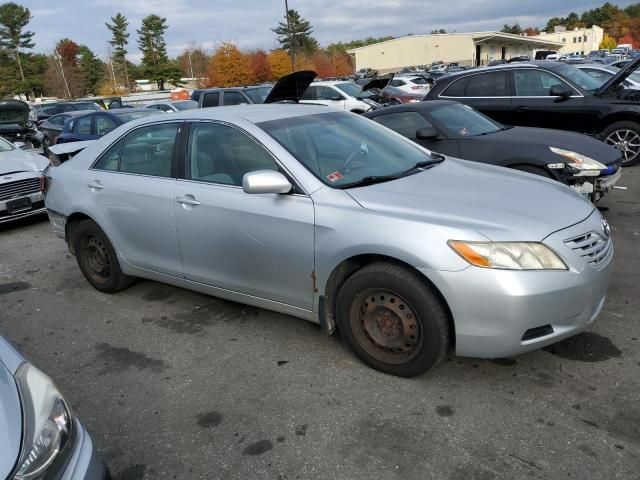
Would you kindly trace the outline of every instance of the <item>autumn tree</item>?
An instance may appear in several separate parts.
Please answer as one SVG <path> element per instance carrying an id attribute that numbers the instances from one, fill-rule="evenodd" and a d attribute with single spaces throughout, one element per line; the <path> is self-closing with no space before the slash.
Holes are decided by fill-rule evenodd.
<path id="1" fill-rule="evenodd" d="M 153 14 L 145 17 L 142 21 L 141 28 L 137 30 L 139 36 L 138 41 L 139 48 L 143 55 L 141 63 L 143 68 L 144 75 L 150 80 L 156 82 L 159 90 L 164 90 L 164 86 L 167 81 L 175 85 L 182 85 L 181 72 L 177 63 L 169 60 L 166 48 L 166 43 L 164 39 L 164 35 L 168 27 L 166 23 L 166 18 Z"/>
<path id="2" fill-rule="evenodd" d="M 112 59 L 114 70 L 114 75 L 116 71 L 120 74 L 122 82 L 128 87 L 130 85 L 126 58 L 127 52 L 128 39 L 130 35 L 127 30 L 129 25 L 127 18 L 122 13 L 118 13 L 113 17 L 111 17 L 111 23 L 106 22 L 105 25 L 111 33 L 112 37 L 109 43 L 113 49 Z"/>
<path id="3" fill-rule="evenodd" d="M 252 83 L 263 83 L 269 81 L 272 77 L 272 73 L 271 68 L 267 54 L 262 50 L 257 50 L 248 54 L 249 69 L 250 71 Z"/>
<path id="4" fill-rule="evenodd" d="M 249 63 L 247 58 L 232 42 L 223 42 L 215 51 L 210 61 L 208 71 L 208 86 L 225 87 L 242 85 L 249 83 L 251 76 Z"/>
<path id="5" fill-rule="evenodd" d="M 605 33 L 603 39 L 600 44 L 599 48 L 602 49 L 608 49 L 610 50 L 616 48 L 617 44 L 616 40 L 611 36 Z"/>
<path id="6" fill-rule="evenodd" d="M 277 80 L 286 75 L 292 72 L 290 58 L 286 51 L 281 49 L 271 51 L 268 55 L 268 61 L 271 69 L 272 75 L 272 80 Z"/>
<path id="7" fill-rule="evenodd" d="M 24 30 L 32 17 L 29 9 L 15 3 L 11 2 L 0 5 L 0 49 L 5 49 L 8 53 L 9 57 L 15 61 L 18 69 L 21 86 L 20 90 L 24 90 L 25 85 L 25 75 L 21 57 L 21 50 L 31 50 L 35 45 L 33 41 L 34 32 Z"/>

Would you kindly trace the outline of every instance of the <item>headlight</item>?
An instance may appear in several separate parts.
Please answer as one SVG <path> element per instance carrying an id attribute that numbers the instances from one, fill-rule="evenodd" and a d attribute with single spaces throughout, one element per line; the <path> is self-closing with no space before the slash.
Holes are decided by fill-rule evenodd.
<path id="1" fill-rule="evenodd" d="M 595 160 L 576 152 L 570 151 L 555 147 L 548 147 L 552 152 L 563 157 L 568 165 L 580 171 L 590 171 L 597 172 L 594 176 L 599 175 L 600 171 L 607 168 L 605 165 Z"/>
<path id="2" fill-rule="evenodd" d="M 68 407 L 62 396 L 49 377 L 30 364 L 25 363 L 18 370 L 15 376 L 21 397 L 23 412 L 23 440 L 18 470 L 14 477 L 15 480 L 32 480 L 41 479 L 59 454 L 63 451 L 69 442 L 73 421 Z"/>
<path id="3" fill-rule="evenodd" d="M 567 270 L 566 266 L 556 253 L 541 243 L 533 242 L 468 242 L 451 240 L 447 243 L 458 254 L 472 265 L 484 268 L 515 270 Z"/>

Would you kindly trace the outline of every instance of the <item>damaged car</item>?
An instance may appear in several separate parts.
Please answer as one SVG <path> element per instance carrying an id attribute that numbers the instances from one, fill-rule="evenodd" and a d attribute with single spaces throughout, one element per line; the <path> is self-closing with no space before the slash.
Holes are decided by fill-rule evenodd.
<path id="1" fill-rule="evenodd" d="M 29 216 L 45 213 L 43 190 L 43 171 L 51 164 L 44 156 L 22 150 L 6 140 L 0 137 L 0 223 L 8 222 Z"/>
<path id="2" fill-rule="evenodd" d="M 38 129 L 36 124 L 30 119 L 30 108 L 27 103 L 19 100 L 2 100 L 0 103 L 0 136 L 24 149 L 42 151 L 44 144 L 45 137 Z"/>

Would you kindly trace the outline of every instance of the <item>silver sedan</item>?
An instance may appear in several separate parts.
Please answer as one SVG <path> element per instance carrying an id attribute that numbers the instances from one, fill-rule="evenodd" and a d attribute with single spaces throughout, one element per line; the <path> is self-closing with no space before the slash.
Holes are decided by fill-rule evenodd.
<path id="1" fill-rule="evenodd" d="M 597 209 L 562 184 L 524 173 L 439 156 L 366 119 L 320 106 L 279 104 L 196 110 L 127 123 L 80 152 L 73 160 L 48 170 L 46 205 L 54 229 L 67 242 L 87 280 L 100 291 L 114 293 L 129 287 L 138 276 L 281 312 L 319 323 L 329 333 L 337 328 L 355 353 L 371 367 L 396 375 L 414 376 L 426 371 L 449 352 L 475 357 L 504 357 L 540 348 L 589 328 L 605 302 L 613 253 L 609 228 Z"/>

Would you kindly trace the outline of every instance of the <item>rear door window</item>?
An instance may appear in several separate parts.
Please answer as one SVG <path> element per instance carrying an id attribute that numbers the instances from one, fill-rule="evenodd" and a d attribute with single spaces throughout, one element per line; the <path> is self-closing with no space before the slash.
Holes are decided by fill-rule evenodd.
<path id="1" fill-rule="evenodd" d="M 80 135 L 91 135 L 92 131 L 91 124 L 92 126 L 92 122 L 93 116 L 86 116 L 78 119 L 75 123 L 73 131 Z"/>
<path id="2" fill-rule="evenodd" d="M 495 72 L 481 74 L 470 76 L 466 86 L 465 93 L 465 97 L 501 97 L 508 96 L 507 89 L 507 73 L 503 71 Z"/>
<path id="3" fill-rule="evenodd" d="M 210 107 L 215 107 L 219 106 L 220 94 L 219 92 L 210 92 L 208 93 L 202 93 L 203 101 L 202 99 L 202 104 L 203 108 Z"/>

